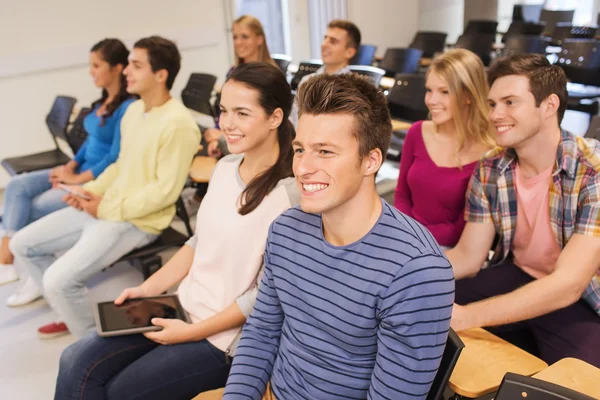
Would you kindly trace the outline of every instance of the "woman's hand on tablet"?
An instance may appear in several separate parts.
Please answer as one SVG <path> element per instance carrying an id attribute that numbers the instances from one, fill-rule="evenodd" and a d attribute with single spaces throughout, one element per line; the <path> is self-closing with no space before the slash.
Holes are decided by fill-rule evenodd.
<path id="1" fill-rule="evenodd" d="M 200 340 L 203 338 L 194 337 L 198 335 L 192 324 L 189 324 L 181 320 L 177 319 L 151 318 L 152 325 L 163 327 L 162 331 L 144 333 L 145 337 L 157 343 L 164 345 L 168 345 Z"/>
<path id="2" fill-rule="evenodd" d="M 143 286 L 138 286 L 136 287 L 128 288 L 124 290 L 114 302 L 117 305 L 121 305 L 124 301 L 128 299 L 135 298 L 148 297 L 153 294 L 146 293 L 148 292 L 141 287 Z"/>

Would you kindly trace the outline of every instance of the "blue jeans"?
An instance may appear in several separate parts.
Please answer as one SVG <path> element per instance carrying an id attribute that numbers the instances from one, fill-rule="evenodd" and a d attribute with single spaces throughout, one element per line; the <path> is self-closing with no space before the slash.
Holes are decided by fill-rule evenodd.
<path id="1" fill-rule="evenodd" d="M 22 229 L 11 239 L 10 246 L 16 260 L 20 265 L 24 266 L 31 277 L 38 285 L 50 305 L 66 324 L 72 334 L 79 337 L 85 336 L 95 326 L 92 308 L 87 295 L 86 281 L 106 267 L 110 266 L 132 250 L 150 243 L 156 239 L 157 235 L 145 232 L 128 222 L 102 220 L 93 217 L 85 212 L 69 207 L 48 215 Z M 59 258 L 55 255 L 60 252 L 65 252 Z"/>
<path id="2" fill-rule="evenodd" d="M 67 206 L 61 199 L 67 193 L 60 189 L 53 189 L 49 180 L 50 169 L 16 175 L 11 178 L 6 188 L 3 214 L 2 219 L 2 224 L 4 232 L 2 236 L 12 237 L 19 230 L 36 220 L 42 217 Z"/>
<path id="3" fill-rule="evenodd" d="M 226 354 L 205 340 L 172 345 L 160 345 L 147 339 L 142 335 L 133 335 L 102 338 L 93 333 L 68 347 L 61 355 L 55 395 L 55 400 L 82 399 L 88 400 L 107 399 L 123 400 L 136 399 L 167 399 L 172 400 L 183 399 L 188 400 L 202 392 L 225 386 L 230 367 Z"/>

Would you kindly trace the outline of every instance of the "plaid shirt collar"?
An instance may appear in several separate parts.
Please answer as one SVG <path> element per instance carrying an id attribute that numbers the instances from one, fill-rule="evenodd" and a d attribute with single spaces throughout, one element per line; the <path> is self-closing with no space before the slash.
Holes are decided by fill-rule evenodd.
<path id="1" fill-rule="evenodd" d="M 557 151 L 556 164 L 552 174 L 554 176 L 560 172 L 561 170 L 565 172 L 569 178 L 573 179 L 576 177 L 577 169 L 577 144 L 575 138 L 565 130 L 561 128 L 561 139 Z M 505 150 L 504 154 L 498 164 L 498 168 L 501 174 L 504 174 L 509 166 L 516 161 L 517 155 L 513 147 Z"/>

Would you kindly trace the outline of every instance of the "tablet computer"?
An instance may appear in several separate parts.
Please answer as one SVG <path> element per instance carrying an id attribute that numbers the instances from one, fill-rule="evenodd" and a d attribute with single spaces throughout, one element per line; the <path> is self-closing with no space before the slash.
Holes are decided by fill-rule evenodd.
<path id="1" fill-rule="evenodd" d="M 78 197 L 88 201 L 91 200 L 88 196 L 81 192 L 77 190 L 76 190 L 69 186 L 64 184 L 59 184 L 58 187 L 59 188 L 65 191 Z"/>
<path id="2" fill-rule="evenodd" d="M 189 322 L 187 314 L 179 302 L 177 295 L 164 295 L 160 296 L 142 298 L 128 299 L 121 305 L 116 305 L 111 301 L 97 303 L 94 309 L 96 324 L 98 335 L 103 337 L 124 335 L 141 333 L 145 332 L 162 330 L 162 327 L 155 326 L 151 322 L 153 317 L 178 319 Z"/>

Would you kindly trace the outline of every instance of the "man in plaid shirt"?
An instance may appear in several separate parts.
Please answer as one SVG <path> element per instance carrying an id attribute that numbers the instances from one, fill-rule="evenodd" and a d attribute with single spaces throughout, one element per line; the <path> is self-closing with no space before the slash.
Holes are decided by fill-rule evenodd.
<path id="1" fill-rule="evenodd" d="M 490 91 L 489 96 L 490 118 L 496 129 L 499 148 L 492 151 L 475 170 L 468 189 L 465 216 L 467 223 L 457 247 L 446 252 L 456 277 L 456 298 L 451 325 L 457 331 L 475 327 L 492 327 L 491 331 L 552 363 L 564 357 L 575 357 L 600 367 L 600 172 L 600 142 L 578 137 L 559 128 L 567 103 L 566 77 L 562 69 L 549 63 L 544 56 L 528 54 L 499 59 L 489 70 Z M 480 270 L 496 236 L 498 240 L 490 267 Z"/>

